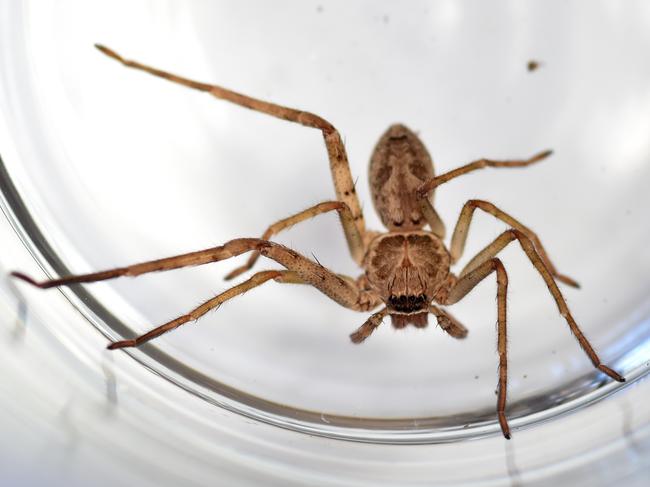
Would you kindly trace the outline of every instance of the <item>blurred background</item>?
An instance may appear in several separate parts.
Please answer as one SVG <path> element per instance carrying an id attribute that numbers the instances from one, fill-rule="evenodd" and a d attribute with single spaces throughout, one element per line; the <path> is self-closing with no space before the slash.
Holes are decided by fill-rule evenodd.
<path id="1" fill-rule="evenodd" d="M 3 217 L 0 222 L 0 480 L 3 485 L 521 485 L 645 485 L 650 468 L 650 386 L 644 377 L 650 368 L 650 229 L 645 212 L 650 204 L 650 6 L 647 2 L 507 1 L 212 2 L 208 1 L 22 2 L 0 1 L 0 177 Z M 470 330 L 467 340 L 455 341 L 435 327 L 394 331 L 387 322 L 362 346 L 353 346 L 347 337 L 367 316 L 343 309 L 310 287 L 267 284 L 139 350 L 105 352 L 108 341 L 141 333 L 183 313 L 229 287 L 222 278 L 243 260 L 62 290 L 38 291 L 4 278 L 14 268 L 39 277 L 94 271 L 218 245 L 234 237 L 260 236 L 270 223 L 335 196 L 320 132 L 265 116 L 123 67 L 92 48 L 97 41 L 132 59 L 260 98 L 317 113 L 336 125 L 344 139 L 369 228 L 381 229 L 367 187 L 367 163 L 375 143 L 390 123 L 404 123 L 421 136 L 440 174 L 477 158 L 518 159 L 552 147 L 554 156 L 526 170 L 484 170 L 439 188 L 434 200 L 450 234 L 464 201 L 474 197 L 491 201 L 537 232 L 558 270 L 580 281 L 582 290 L 562 288 L 574 316 L 603 360 L 629 379 L 624 388 L 596 372 L 571 335 L 542 281 L 516 244 L 502 252 L 509 275 L 509 415 L 514 439 L 506 443 L 496 425 L 496 286 L 490 278 L 451 310 Z M 335 215 L 324 215 L 281 234 L 277 240 L 341 273 L 358 276 Z M 461 266 L 506 228 L 486 215 L 476 215 Z M 256 270 L 278 267 L 260 258 Z"/>

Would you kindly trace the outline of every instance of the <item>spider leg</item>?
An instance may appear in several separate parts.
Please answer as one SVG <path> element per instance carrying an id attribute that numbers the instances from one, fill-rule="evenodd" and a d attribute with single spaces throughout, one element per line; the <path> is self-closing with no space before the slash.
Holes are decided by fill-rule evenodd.
<path id="1" fill-rule="evenodd" d="M 544 159 L 552 154 L 552 150 L 546 150 L 535 155 L 528 159 L 514 160 L 508 160 L 502 161 L 487 159 L 480 159 L 467 164 L 443 174 L 437 176 L 421 185 L 418 189 L 418 194 L 423 198 L 430 193 L 437 187 L 457 177 L 479 169 L 490 167 L 525 167 L 535 163 Z"/>
<path id="2" fill-rule="evenodd" d="M 373 292 L 363 289 L 351 278 L 345 278 L 334 273 L 319 264 L 280 244 L 257 238 L 242 238 L 232 240 L 221 246 L 171 257 L 95 273 L 71 276 L 39 282 L 21 273 L 12 272 L 13 276 L 23 280 L 39 288 L 45 288 L 100 281 L 122 276 L 136 276 L 151 272 L 168 270 L 220 261 L 254 250 L 277 262 L 289 270 L 294 271 L 296 276 L 306 284 L 310 284 L 341 305 L 354 310 L 365 311 L 378 304 L 378 298 Z"/>
<path id="3" fill-rule="evenodd" d="M 432 232 L 441 239 L 445 238 L 446 231 L 444 223 L 435 209 L 433 205 L 426 195 L 420 199 L 419 202 L 421 211 Z"/>
<path id="4" fill-rule="evenodd" d="M 354 259 L 358 264 L 361 264 L 365 251 L 361 235 L 355 225 L 351 211 L 347 204 L 339 201 L 331 201 L 318 204 L 294 215 L 279 221 L 271 225 L 264 233 L 261 238 L 267 240 L 281 231 L 291 227 L 296 224 L 316 216 L 320 214 L 335 210 L 339 213 L 341 223 L 345 230 L 346 237 L 349 237 L 348 244 Z M 231 279 L 251 269 L 259 257 L 259 252 L 254 251 L 250 256 L 246 263 L 230 272 L 225 278 L 227 280 Z"/>
<path id="5" fill-rule="evenodd" d="M 507 394 L 507 355 L 506 300 L 508 281 L 507 273 L 501 261 L 497 258 L 491 258 L 458 280 L 450 290 L 447 298 L 443 304 L 449 305 L 457 302 L 467 295 L 477 284 L 496 271 L 497 289 L 498 325 L 497 323 L 498 336 L 499 374 L 497 409 L 498 420 L 503 434 L 506 439 L 510 439 L 510 429 L 505 414 Z"/>
<path id="6" fill-rule="evenodd" d="M 195 321 L 211 310 L 218 307 L 225 302 L 258 286 L 272 279 L 281 282 L 294 282 L 297 277 L 292 271 L 276 271 L 275 270 L 258 272 L 246 281 L 227 290 L 202 304 L 188 313 L 183 315 L 160 326 L 153 329 L 148 332 L 133 339 L 123 340 L 109 344 L 107 348 L 111 350 L 130 347 L 137 347 L 167 332 L 177 328 L 190 321 Z"/>
<path id="7" fill-rule="evenodd" d="M 573 287 L 579 288 L 579 284 L 573 279 L 565 275 L 559 273 L 551 262 L 538 236 L 531 230 L 514 218 L 487 201 L 477 200 L 469 200 L 463 207 L 453 234 L 450 247 L 450 251 L 452 263 L 456 262 L 462 255 L 467 237 L 470 224 L 475 209 L 479 208 L 504 222 L 525 235 L 532 241 L 537 252 L 542 260 L 544 265 L 555 278 L 564 283 Z"/>
<path id="8" fill-rule="evenodd" d="M 558 307 L 560 314 L 564 317 L 576 339 L 595 367 L 616 381 L 622 382 L 626 381 L 621 375 L 601 363 L 600 359 L 578 326 L 571 314 L 564 298 L 553 278 L 551 272 L 545 264 L 531 239 L 521 231 L 515 229 L 511 229 L 504 232 L 494 241 L 473 258 L 461 272 L 460 277 L 470 274 L 485 261 L 491 259 L 509 243 L 517 239 L 531 262 L 544 280 L 550 292 Z"/>
<path id="9" fill-rule="evenodd" d="M 151 74 L 196 90 L 207 92 L 213 96 L 247 108 L 285 120 L 321 130 L 324 138 L 330 164 L 330 168 L 338 200 L 346 203 L 351 213 L 358 233 L 365 236 L 365 225 L 361 208 L 356 192 L 343 142 L 339 133 L 331 123 L 317 115 L 253 98 L 215 85 L 198 82 L 157 69 L 135 61 L 125 59 L 107 47 L 97 44 L 96 47 L 104 54 L 118 61 L 125 66 L 147 72 Z M 349 233 L 351 228 L 344 226 L 347 241 L 352 242 L 355 237 Z"/>
<path id="10" fill-rule="evenodd" d="M 462 339 L 466 337 L 468 333 L 467 328 L 463 325 L 452 315 L 447 310 L 443 310 L 435 306 L 431 305 L 429 308 L 429 312 L 436 316 L 439 326 L 451 336 L 458 339 Z"/>

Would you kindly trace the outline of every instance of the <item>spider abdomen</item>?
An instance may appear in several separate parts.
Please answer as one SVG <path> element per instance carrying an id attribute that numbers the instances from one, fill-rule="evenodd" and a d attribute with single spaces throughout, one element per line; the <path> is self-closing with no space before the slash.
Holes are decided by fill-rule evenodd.
<path id="1" fill-rule="evenodd" d="M 427 150 L 416 134 L 402 124 L 394 124 L 381 137 L 376 146 L 370 161 L 369 176 L 373 203 L 384 225 L 390 230 L 419 230 L 427 223 L 421 211 L 416 191 L 422 184 L 434 177 L 433 162 Z"/>

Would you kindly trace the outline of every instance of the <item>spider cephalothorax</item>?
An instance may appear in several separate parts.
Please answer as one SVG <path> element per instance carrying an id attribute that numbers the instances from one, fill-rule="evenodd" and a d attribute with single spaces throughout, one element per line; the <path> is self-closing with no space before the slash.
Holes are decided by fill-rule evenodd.
<path id="1" fill-rule="evenodd" d="M 431 203 L 434 188 L 456 177 L 484 167 L 524 167 L 546 158 L 552 151 L 545 151 L 525 160 L 500 161 L 481 159 L 435 177 L 432 160 L 420 139 L 402 124 L 393 125 L 382 135 L 371 157 L 369 172 L 373 202 L 388 233 L 367 231 L 341 136 L 331 123 L 316 115 L 252 98 L 215 85 L 194 81 L 123 58 L 107 47 L 96 45 L 99 50 L 128 67 L 135 68 L 262 113 L 321 130 L 327 150 L 337 200 L 320 203 L 270 226 L 261 238 L 235 239 L 217 247 L 101 272 L 38 282 L 21 273 L 13 275 L 41 288 L 98 281 L 126 275 L 131 276 L 224 260 L 251 251 L 248 262 L 228 274 L 227 280 L 251 269 L 260 254 L 278 263 L 287 269 L 262 271 L 211 299 L 190 312 L 137 337 L 110 343 L 109 349 L 138 346 L 186 323 L 197 319 L 226 301 L 270 280 L 283 283 L 310 284 L 344 307 L 363 312 L 385 305 L 371 316 L 350 338 L 356 344 L 368 338 L 388 314 L 396 328 L 426 326 L 428 314 L 433 314 L 444 331 L 456 338 L 465 338 L 468 330 L 447 312 L 432 303 L 445 306 L 458 302 L 485 278 L 494 273 L 497 279 L 499 376 L 497 411 L 500 426 L 505 438 L 511 437 L 505 415 L 507 380 L 506 299 L 508 280 L 504 266 L 496 256 L 510 242 L 517 240 L 528 258 L 542 277 L 574 335 L 596 368 L 618 381 L 624 381 L 623 377 L 602 363 L 572 317 L 556 281 L 577 287 L 577 283 L 556 271 L 537 235 L 514 218 L 487 201 L 471 200 L 464 205 L 454 231 L 448 252 L 443 242 L 445 227 Z M 282 245 L 269 241 L 272 236 L 292 225 L 329 211 L 338 211 L 352 257 L 366 272 L 358 279 L 340 275 Z M 455 277 L 449 267 L 461 257 L 473 214 L 477 208 L 504 222 L 511 227 L 475 256 Z"/>
<path id="2" fill-rule="evenodd" d="M 366 269 L 366 276 L 369 284 L 387 306 L 393 325 L 397 328 L 402 328 L 410 323 L 418 327 L 426 327 L 429 305 L 445 282 L 449 274 L 450 257 L 442 242 L 433 234 L 420 230 L 400 233 L 393 232 L 378 236 L 370 244 L 363 264 Z"/>

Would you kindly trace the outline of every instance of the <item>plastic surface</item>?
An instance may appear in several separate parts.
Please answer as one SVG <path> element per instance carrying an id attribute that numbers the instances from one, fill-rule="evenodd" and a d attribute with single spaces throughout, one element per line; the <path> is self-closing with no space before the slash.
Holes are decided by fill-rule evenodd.
<path id="1" fill-rule="evenodd" d="M 237 236 L 258 236 L 272 222 L 334 196 L 322 138 L 317 131 L 269 118 L 123 67 L 93 49 L 100 41 L 124 55 L 177 73 L 322 115 L 340 128 L 370 228 L 382 228 L 372 209 L 366 180 L 367 160 L 378 137 L 390 123 L 402 122 L 418 132 L 432 154 L 438 174 L 480 157 L 515 158 L 553 147 L 555 156 L 527 170 L 484 170 L 438 189 L 435 202 L 450 232 L 464 202 L 472 197 L 490 200 L 538 232 L 557 268 L 582 283 L 581 291 L 561 287 L 578 322 L 603 360 L 630 379 L 625 389 L 595 371 L 574 340 L 543 283 L 516 244 L 502 254 L 509 273 L 510 418 L 514 439 L 506 444 L 496 425 L 495 283 L 489 279 L 451 311 L 471 330 L 466 341 L 455 341 L 437 329 L 393 331 L 387 321 L 363 346 L 352 345 L 347 337 L 366 317 L 343 309 L 318 292 L 302 286 L 267 284 L 137 351 L 103 352 L 107 340 L 142 332 L 188 310 L 227 287 L 221 278 L 242 260 L 59 291 L 36 291 L 14 283 L 3 286 L 3 398 L 2 436 L 18 438 L 16 447 L 0 452 L 16 478 L 56 477 L 80 484 L 84 481 L 160 483 L 263 485 L 482 485 L 537 484 L 575 477 L 575 485 L 598 485 L 647 471 L 649 386 L 641 378 L 648 371 L 650 232 L 646 220 L 650 174 L 647 7 L 642 1 L 623 6 L 525 2 L 499 3 L 497 8 L 460 2 L 413 3 L 406 11 L 395 2 L 269 4 L 183 3 L 38 3 L 3 4 L 0 19 L 0 122 L 4 224 L 2 267 L 43 275 L 26 250 L 51 274 L 97 270 L 217 245 Z M 344 274 L 357 275 L 335 215 L 326 215 L 283 233 L 278 240 Z M 480 214 L 472 226 L 463 264 L 504 229 L 503 224 Z M 26 468 L 40 454 L 42 469 Z M 535 71 L 526 70 L 531 58 L 541 63 Z"/>

